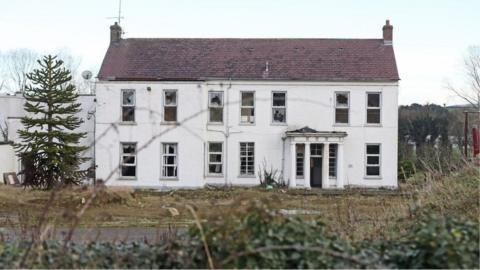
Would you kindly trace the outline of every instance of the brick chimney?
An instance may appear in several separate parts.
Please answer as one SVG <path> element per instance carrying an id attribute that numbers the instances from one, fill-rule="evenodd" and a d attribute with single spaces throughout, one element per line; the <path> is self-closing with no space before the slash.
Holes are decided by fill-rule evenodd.
<path id="1" fill-rule="evenodd" d="M 113 26 L 112 24 L 110 27 L 110 43 L 117 43 L 121 40 L 122 32 L 122 28 L 118 24 L 116 21 Z"/>
<path id="2" fill-rule="evenodd" d="M 384 25 L 382 29 L 383 31 L 383 36 L 384 44 L 387 45 L 392 45 L 393 37 L 393 26 L 391 25 L 389 20 L 386 20 L 386 24 Z"/>

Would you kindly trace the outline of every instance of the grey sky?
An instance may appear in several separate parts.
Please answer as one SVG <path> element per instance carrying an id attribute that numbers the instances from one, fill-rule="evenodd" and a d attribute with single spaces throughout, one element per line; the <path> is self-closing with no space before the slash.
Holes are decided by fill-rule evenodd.
<path id="1" fill-rule="evenodd" d="M 445 1 L 391 1 L 383 0 L 377 1 L 241 0 L 123 0 L 123 25 L 127 37 L 266 37 L 343 38 L 381 38 L 381 28 L 388 17 L 394 27 L 394 44 L 400 75 L 400 103 L 405 104 L 414 102 L 423 103 L 429 102 L 453 104 L 458 102 L 450 92 L 443 87 L 446 79 L 462 82 L 462 59 L 469 45 L 480 45 L 480 15 L 480 0 Z M 118 9 L 118 0 L 0 0 L 0 51 L 25 47 L 44 52 L 67 49 L 82 59 L 82 69 L 98 70 L 108 44 L 109 34 L 108 26 L 115 21 L 106 17 L 116 16 Z"/>

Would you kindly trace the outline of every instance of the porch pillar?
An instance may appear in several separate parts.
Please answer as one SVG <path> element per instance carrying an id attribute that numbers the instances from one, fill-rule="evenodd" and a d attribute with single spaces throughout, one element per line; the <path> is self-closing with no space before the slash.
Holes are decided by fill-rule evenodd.
<path id="1" fill-rule="evenodd" d="M 343 189 L 344 185 L 344 165 L 343 149 L 344 147 L 342 143 L 340 143 L 338 144 L 337 145 L 337 188 Z"/>
<path id="2" fill-rule="evenodd" d="M 322 188 L 325 189 L 329 187 L 329 143 L 327 142 L 323 144 L 322 164 Z"/>
<path id="3" fill-rule="evenodd" d="M 308 142 L 305 143 L 304 154 L 304 186 L 305 188 L 309 188 L 311 187 L 310 180 L 310 153 L 311 155 L 310 147 L 310 143 Z"/>
<path id="4" fill-rule="evenodd" d="M 291 156 L 291 172 L 289 184 L 289 187 L 292 188 L 296 187 L 296 144 L 295 142 L 291 142 L 290 146 L 291 148 L 291 152 L 290 150 Z"/>

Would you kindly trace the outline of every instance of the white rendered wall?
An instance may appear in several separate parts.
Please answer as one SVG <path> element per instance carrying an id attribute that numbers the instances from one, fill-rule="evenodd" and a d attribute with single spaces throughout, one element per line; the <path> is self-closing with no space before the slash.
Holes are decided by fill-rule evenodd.
<path id="1" fill-rule="evenodd" d="M 108 185 L 123 185 L 143 187 L 198 187 L 209 184 L 255 185 L 259 183 L 257 173 L 252 177 L 239 177 L 239 142 L 255 142 L 255 167 L 257 172 L 264 159 L 267 165 L 279 170 L 284 169 L 283 174 L 287 180 L 290 174 L 290 147 L 288 139 L 285 143 L 285 156 L 282 155 L 285 131 L 308 126 L 319 131 L 344 131 L 348 134 L 344 141 L 344 185 L 375 187 L 385 186 L 397 187 L 397 167 L 398 87 L 397 83 L 347 83 L 301 82 L 210 81 L 208 82 L 99 82 L 97 86 L 97 179 L 108 180 Z M 120 142 L 137 142 L 139 150 L 136 180 L 123 180 L 119 178 Z M 165 180 L 160 177 L 161 142 L 178 142 L 178 180 Z M 205 148 L 208 141 L 224 141 L 224 175 L 212 177 L 206 174 Z M 162 124 L 162 93 L 164 89 L 176 89 L 178 93 L 178 125 Z M 365 143 L 381 143 L 381 178 L 365 178 Z M 224 91 L 224 125 L 209 125 L 207 109 L 208 93 L 212 91 Z M 350 124 L 346 126 L 334 125 L 334 95 L 335 91 L 350 91 Z M 121 124 L 120 119 L 121 89 L 136 89 L 136 124 Z M 271 95 L 272 91 L 287 91 L 287 125 L 271 125 Z M 381 126 L 366 126 L 366 92 L 382 92 Z M 241 125 L 239 100 L 241 90 L 255 91 L 255 109 L 256 120 L 254 125 Z"/>

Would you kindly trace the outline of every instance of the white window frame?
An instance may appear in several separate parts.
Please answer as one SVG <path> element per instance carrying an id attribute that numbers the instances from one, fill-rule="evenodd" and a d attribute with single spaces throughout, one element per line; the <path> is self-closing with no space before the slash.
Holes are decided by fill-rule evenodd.
<path id="1" fill-rule="evenodd" d="M 338 175 L 338 144 L 329 144 L 329 161 L 328 166 L 329 174 L 328 172 L 329 178 L 330 179 L 336 179 Z M 333 176 L 330 174 L 332 167 L 334 175 Z M 333 153 L 332 155 L 332 146 L 334 150 Z"/>
<path id="2" fill-rule="evenodd" d="M 134 123 L 136 119 L 136 93 L 135 89 L 122 89 L 121 92 L 121 112 L 120 114 L 121 116 L 120 121 L 124 123 Z M 124 115 L 123 109 L 125 108 L 133 108 L 134 112 L 133 119 L 132 121 L 128 121 L 123 119 Z M 132 92 L 133 94 L 133 104 L 124 104 L 124 93 L 126 92 Z"/>
<path id="3" fill-rule="evenodd" d="M 378 179 L 382 178 L 382 147 L 381 143 L 366 143 L 364 149 L 365 153 L 364 168 L 365 172 L 364 174 L 366 179 Z M 377 175 L 368 175 L 367 171 L 367 167 L 378 167 L 379 169 L 379 174 Z M 368 154 L 367 149 L 368 146 L 378 146 L 379 148 L 379 154 Z M 379 160 L 378 164 L 368 164 L 368 158 L 369 156 L 373 156 L 377 157 L 377 155 Z"/>
<path id="4" fill-rule="evenodd" d="M 271 125 L 287 125 L 287 91 L 272 91 L 271 96 Z M 278 122 L 274 121 L 274 117 L 273 112 L 274 109 L 285 109 L 284 122 Z M 274 94 L 279 94 L 277 93 L 284 94 L 285 98 L 285 105 L 283 106 L 275 106 L 274 103 Z"/>
<path id="5" fill-rule="evenodd" d="M 224 170 L 224 143 L 220 141 L 211 141 L 207 142 L 207 175 L 210 176 L 223 176 Z M 216 143 L 221 144 L 222 147 L 222 151 L 220 152 L 212 152 L 210 149 L 210 144 L 213 144 L 211 143 Z M 210 172 L 210 165 L 221 165 L 221 173 L 214 173 Z M 213 161 L 210 160 L 210 155 L 212 154 L 216 154 L 216 155 L 220 154 L 221 156 L 221 162 Z"/>
<path id="6" fill-rule="evenodd" d="M 137 142 L 120 142 L 120 168 L 119 176 L 120 174 L 120 179 L 136 179 L 138 174 L 137 161 Z M 123 173 L 123 167 L 135 167 L 135 176 L 124 176 Z M 134 145 L 135 149 L 135 151 L 132 155 L 132 153 L 124 153 L 124 145 Z M 124 157 L 134 157 L 134 162 L 133 164 L 125 163 L 124 165 Z"/>
<path id="7" fill-rule="evenodd" d="M 224 120 L 224 92 L 222 91 L 209 91 L 208 94 L 208 109 L 209 107 L 208 114 L 208 123 L 211 124 L 223 124 Z M 217 108 L 215 109 L 221 108 L 222 112 L 222 120 L 221 122 L 211 121 L 211 109 L 213 108 Z M 214 94 L 213 93 L 217 94 L 221 94 L 221 105 L 215 105 L 211 104 L 211 99 L 210 94 Z"/>
<path id="8" fill-rule="evenodd" d="M 347 126 L 350 124 L 350 100 L 350 92 L 348 91 L 335 91 L 334 94 L 334 124 L 337 125 L 342 126 L 340 125 Z M 336 113 L 337 109 L 347 109 L 347 123 L 343 123 L 337 122 L 337 117 Z M 347 96 L 347 106 L 338 106 L 337 103 L 337 95 L 340 94 L 346 94 Z"/>
<path id="9" fill-rule="evenodd" d="M 303 144 L 303 152 L 300 152 L 299 149 L 300 148 L 302 144 L 296 144 L 295 148 L 295 164 L 296 162 L 295 173 L 296 179 L 304 179 L 305 175 L 305 147 Z M 298 174 L 298 171 L 301 166 L 302 174 Z M 303 154 L 302 155 L 299 159 L 299 154 Z M 301 159 L 301 161 L 298 160 Z"/>
<path id="10" fill-rule="evenodd" d="M 179 171 L 178 171 L 179 151 L 178 143 L 174 142 L 162 142 L 161 145 L 161 168 L 161 179 L 172 180 L 177 180 Z M 176 150 L 175 154 L 164 153 L 166 152 L 164 150 L 166 145 L 175 145 L 175 150 Z M 168 167 L 174 167 L 175 169 L 175 176 L 166 176 L 166 172 L 165 168 Z M 164 163 L 165 159 L 165 157 L 169 157 L 167 156 L 174 156 L 175 158 L 175 164 L 166 164 Z"/>
<path id="11" fill-rule="evenodd" d="M 382 123 L 382 93 L 380 92 L 366 92 L 365 101 L 366 108 L 365 115 L 365 122 L 367 126 L 380 126 Z M 379 122 L 377 123 L 368 123 L 368 110 L 371 109 L 378 109 L 379 111 Z M 368 98 L 369 94 L 378 94 L 379 96 L 379 106 L 377 107 L 370 107 L 368 104 Z"/>
<path id="12" fill-rule="evenodd" d="M 244 91 L 240 91 L 240 103 L 239 101 L 240 109 L 240 125 L 255 125 L 256 121 L 256 116 L 257 114 L 255 106 L 256 104 L 256 95 L 255 91 L 246 90 Z M 243 122 L 242 119 L 242 108 L 252 108 L 254 113 L 253 118 L 253 122 Z M 253 106 L 243 106 L 242 103 L 242 99 L 243 93 L 253 93 Z"/>
<path id="13" fill-rule="evenodd" d="M 240 177 L 255 177 L 255 142 L 250 142 L 240 142 L 239 145 L 239 173 Z M 249 171 L 247 168 L 248 164 L 247 164 L 245 164 L 246 168 L 245 173 L 242 173 L 242 157 L 244 157 L 247 159 L 246 162 L 248 163 L 248 160 L 249 157 L 248 152 L 246 155 L 242 155 L 242 144 L 246 144 L 246 150 L 248 150 L 248 145 L 251 144 L 253 145 L 251 149 L 253 149 L 252 162 L 253 163 L 252 168 L 252 172 L 250 173 L 247 172 Z"/>
<path id="14" fill-rule="evenodd" d="M 178 121 L 179 116 L 178 115 L 178 108 L 179 98 L 178 91 L 175 89 L 163 89 L 163 123 L 177 123 Z M 167 121 L 165 118 L 165 109 L 169 107 L 175 107 L 176 113 L 175 112 L 176 117 L 175 121 Z M 166 93 L 169 92 L 174 92 L 175 94 L 175 105 L 167 105 L 166 102 Z"/>

